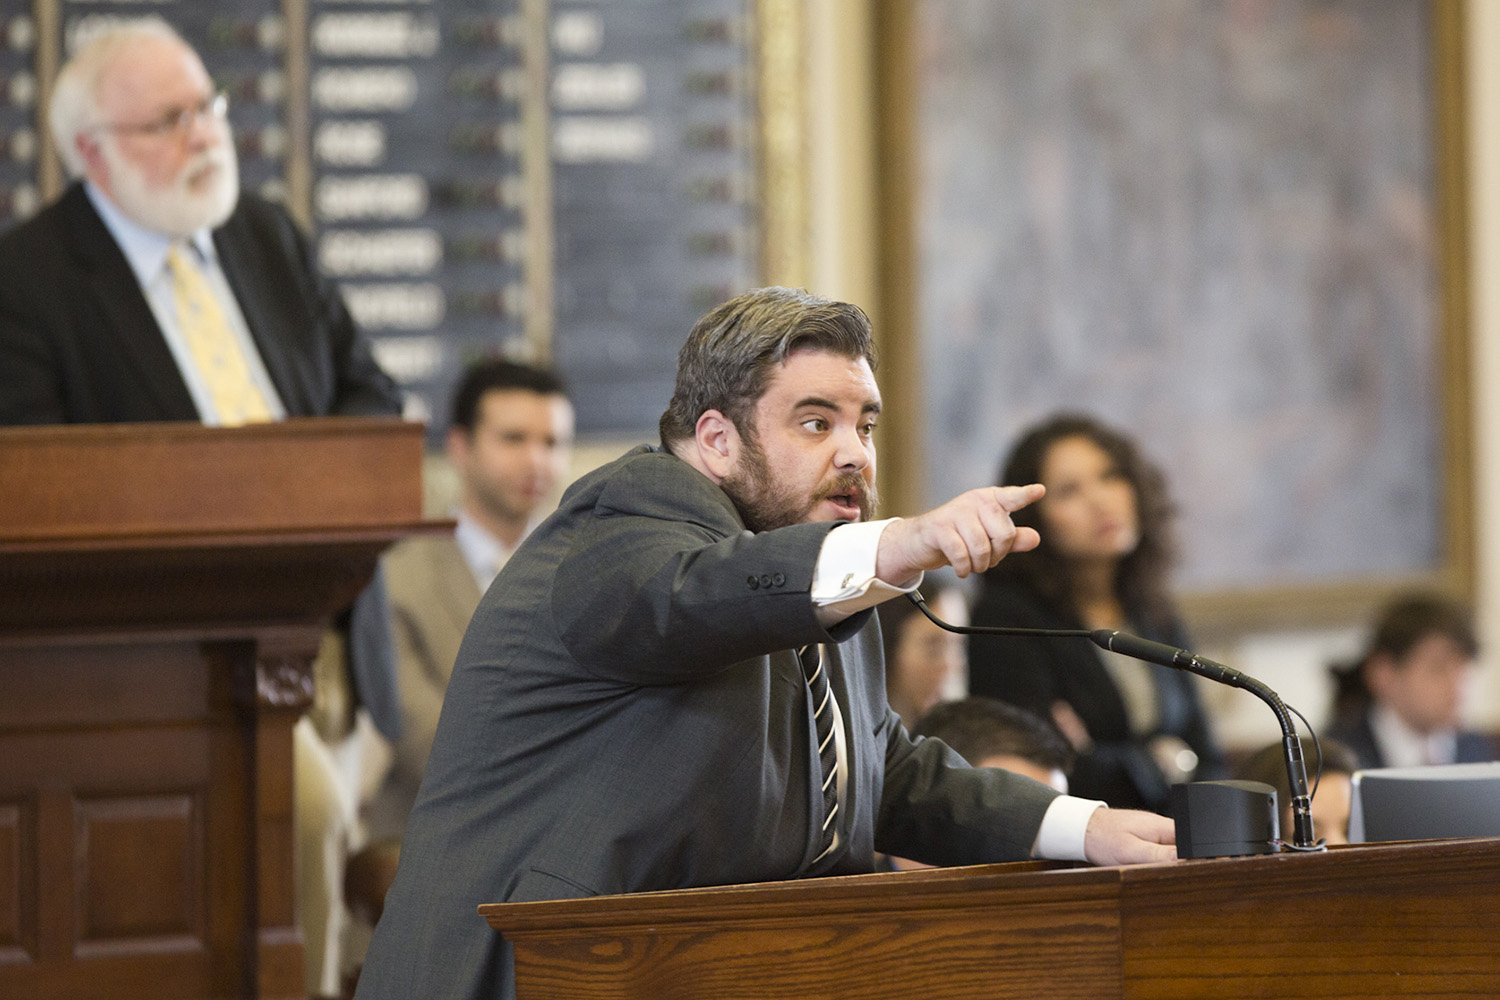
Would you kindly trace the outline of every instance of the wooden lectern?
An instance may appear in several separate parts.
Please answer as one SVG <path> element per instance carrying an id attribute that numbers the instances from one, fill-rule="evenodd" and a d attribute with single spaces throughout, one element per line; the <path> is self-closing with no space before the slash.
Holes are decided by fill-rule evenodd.
<path id="1" fill-rule="evenodd" d="M 39 1000 L 68 997 L 167 998 L 294 997 L 303 993 L 303 954 L 293 906 L 292 725 L 312 698 L 311 664 L 327 622 L 367 584 L 383 547 L 421 526 L 422 428 L 392 419 L 328 419 L 227 428 L 171 424 L 0 429 L 0 996 Z"/>
<path id="2" fill-rule="evenodd" d="M 559 901 L 480 906 L 480 913 L 514 945 L 518 1000 L 712 1000 L 944 998 L 1192 1000 L 1270 998 L 1500 997 L 1500 839 L 1358 846 L 1316 854 L 1285 854 L 1121 868 L 1083 868 L 1030 863 L 872 875 Z"/>

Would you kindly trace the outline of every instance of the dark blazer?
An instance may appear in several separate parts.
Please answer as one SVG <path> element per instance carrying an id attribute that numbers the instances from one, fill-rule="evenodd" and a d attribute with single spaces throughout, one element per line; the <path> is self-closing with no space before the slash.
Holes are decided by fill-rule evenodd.
<path id="1" fill-rule="evenodd" d="M 401 863 L 360 977 L 359 1000 L 495 998 L 513 995 L 509 947 L 474 914 L 477 905 L 873 871 L 877 849 L 944 865 L 1025 858 L 1054 792 L 1042 785 L 995 769 L 971 769 L 939 741 L 912 741 L 885 702 L 881 645 L 875 615 L 863 611 L 827 631 L 818 624 L 809 594 L 815 558 L 831 524 L 801 524 L 757 534 L 746 531 L 730 499 L 705 476 L 670 454 L 641 448 L 578 481 L 514 555 L 479 604 L 462 643 L 427 767 L 402 847 Z M 794 647 L 821 642 L 849 748 L 849 788 L 837 814 L 843 848 L 817 866 L 820 786 L 812 709 Z"/>
<path id="2" fill-rule="evenodd" d="M 199 419 L 198 413 L 133 271 L 81 186 L 76 182 L 52 205 L 0 238 L 0 424 L 108 423 Z M 212 234 L 220 261 L 272 380 L 290 416 L 398 414 L 402 405 L 397 387 L 375 362 L 367 341 L 359 335 L 334 285 L 316 272 L 306 239 L 283 209 L 245 193 L 230 218 Z"/>
<path id="3" fill-rule="evenodd" d="M 0 425 L 199 420 L 199 414 L 133 271 L 80 184 L 75 182 L 52 206 L 0 237 Z M 288 416 L 395 415 L 401 411 L 400 391 L 375 362 L 367 341 L 358 333 L 334 285 L 316 272 L 305 238 L 283 209 L 244 193 L 231 217 L 213 235 L 220 262 Z M 380 731 L 394 740 L 400 729 L 394 664 L 383 583 L 378 574 L 341 623 L 348 634 L 354 689 Z"/>
<path id="4" fill-rule="evenodd" d="M 1125 704 L 1097 649 L 1085 638 L 992 637 L 969 636 L 970 693 L 1004 699 L 1050 720 L 1052 703 L 1065 700 L 1085 724 L 1095 744 L 1090 752 L 1080 755 L 1070 780 L 1070 792 L 1083 797 L 1102 799 L 1115 807 L 1166 811 L 1170 788 L 1145 746 L 1151 735 L 1172 735 L 1183 739 L 1199 756 L 1198 780 L 1222 777 L 1223 756 L 1211 733 L 1192 675 L 1149 663 L 1159 703 L 1159 726 L 1155 732 L 1139 739 L 1131 734 Z M 1014 580 L 986 577 L 972 616 L 972 625 L 1075 629 L 1083 627 L 1073 612 L 1050 605 Z M 1188 644 L 1180 626 L 1175 623 L 1165 630 L 1139 629 L 1143 637 L 1181 647 Z"/>
<path id="5" fill-rule="evenodd" d="M 1390 766 L 1375 736 L 1367 711 L 1352 724 L 1329 726 L 1325 735 L 1346 744 L 1356 756 L 1359 768 L 1381 768 Z M 1454 763 L 1478 763 L 1496 760 L 1496 747 L 1493 741 L 1484 734 L 1462 730 L 1457 733 L 1455 758 Z"/>

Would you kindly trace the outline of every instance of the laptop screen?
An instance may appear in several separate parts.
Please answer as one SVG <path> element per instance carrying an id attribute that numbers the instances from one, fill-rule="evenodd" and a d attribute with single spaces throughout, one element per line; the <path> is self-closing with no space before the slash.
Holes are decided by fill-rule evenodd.
<path id="1" fill-rule="evenodd" d="M 1500 836 L 1500 762 L 1419 767 L 1368 769 L 1354 773 L 1349 836 L 1354 843 L 1405 840 Z"/>

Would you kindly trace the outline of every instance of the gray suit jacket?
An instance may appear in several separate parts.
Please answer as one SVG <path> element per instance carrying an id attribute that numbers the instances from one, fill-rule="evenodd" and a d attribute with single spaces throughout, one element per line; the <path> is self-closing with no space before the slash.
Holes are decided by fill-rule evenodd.
<path id="1" fill-rule="evenodd" d="M 873 871 L 876 849 L 945 865 L 1025 858 L 1054 791 L 1003 771 L 972 769 L 936 740 L 913 743 L 886 704 L 878 624 L 867 610 L 826 631 L 818 624 L 809 594 L 814 563 L 831 524 L 803 524 L 759 534 L 746 532 L 729 498 L 701 474 L 669 454 L 640 449 L 580 480 L 514 556 L 480 603 L 463 642 L 391 892 L 361 975 L 358 998 L 481 998 L 513 995 L 509 950 L 474 911 L 485 902 L 536 900 Z M 821 807 L 812 710 L 794 647 L 821 642 L 850 748 L 848 793 L 839 812 L 842 849 L 815 868 Z"/>

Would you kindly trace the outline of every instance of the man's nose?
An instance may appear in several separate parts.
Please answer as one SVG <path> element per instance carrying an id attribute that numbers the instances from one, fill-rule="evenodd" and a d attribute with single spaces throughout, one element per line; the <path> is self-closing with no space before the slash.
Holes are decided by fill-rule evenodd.
<path id="1" fill-rule="evenodd" d="M 869 444 L 857 429 L 852 428 L 838 436 L 838 445 L 834 460 L 837 467 L 858 471 L 869 465 L 871 457 Z"/>
<path id="2" fill-rule="evenodd" d="M 554 461 L 555 449 L 547 443 L 540 442 L 532 445 L 529 449 L 530 462 L 534 469 L 543 471 L 550 470 Z"/>
<path id="3" fill-rule="evenodd" d="M 222 138 L 219 127 L 220 119 L 206 111 L 200 110 L 189 117 L 187 127 L 187 139 L 189 146 L 195 149 L 207 148 L 218 144 Z"/>

